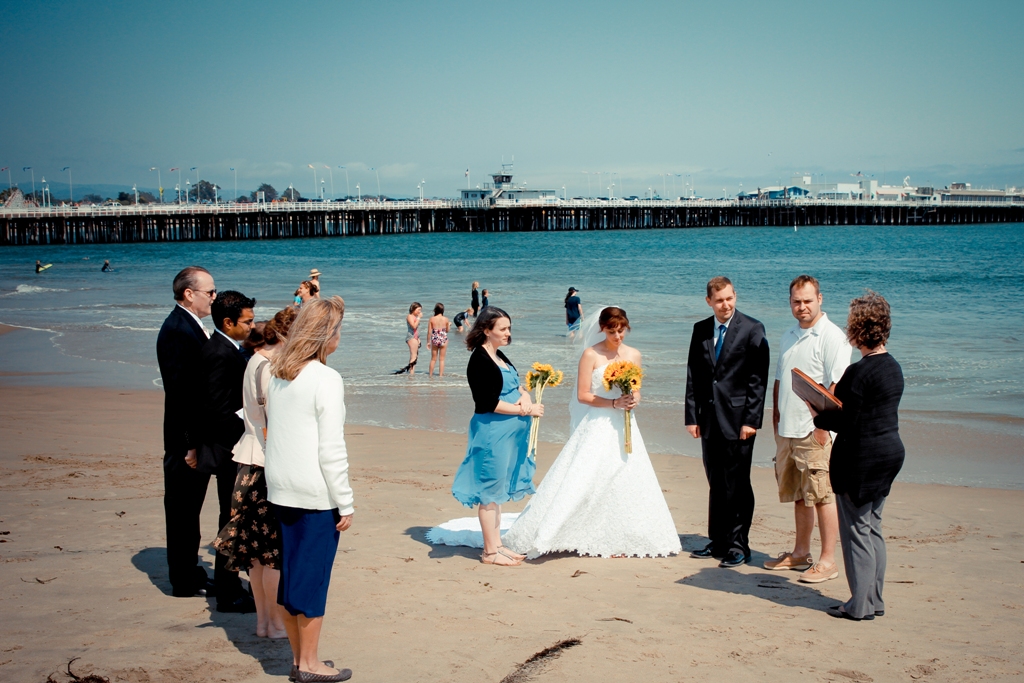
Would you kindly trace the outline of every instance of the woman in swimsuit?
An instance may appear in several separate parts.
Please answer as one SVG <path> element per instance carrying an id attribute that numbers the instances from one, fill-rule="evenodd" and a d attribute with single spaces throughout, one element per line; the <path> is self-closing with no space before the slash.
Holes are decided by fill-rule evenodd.
<path id="1" fill-rule="evenodd" d="M 414 369 L 418 356 L 418 350 L 421 345 L 421 341 L 419 337 L 418 328 L 422 315 L 422 308 L 421 304 L 417 302 L 413 302 L 409 308 L 409 313 L 406 318 L 407 328 L 407 333 L 406 342 L 409 348 L 410 354 L 409 363 L 407 367 L 409 375 L 414 374 Z"/>
<path id="2" fill-rule="evenodd" d="M 428 323 L 428 336 L 431 355 L 428 372 L 428 377 L 433 375 L 435 363 L 439 361 L 439 377 L 443 377 L 448 334 L 451 323 L 444 315 L 444 307 L 443 303 L 437 303 L 433 310 L 433 314 Z"/>

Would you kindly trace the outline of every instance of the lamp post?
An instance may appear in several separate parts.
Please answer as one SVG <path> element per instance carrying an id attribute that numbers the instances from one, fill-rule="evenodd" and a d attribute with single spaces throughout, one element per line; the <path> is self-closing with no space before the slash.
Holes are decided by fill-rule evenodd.
<path id="1" fill-rule="evenodd" d="M 348 172 L 346 166 L 339 166 L 339 169 L 345 170 L 346 182 L 346 199 L 350 199 L 350 192 L 349 177 Z"/>
<path id="2" fill-rule="evenodd" d="M 378 192 L 377 198 L 379 202 L 381 196 L 381 192 L 379 178 L 379 173 L 376 168 L 371 168 L 375 173 L 377 182 Z"/>
<path id="3" fill-rule="evenodd" d="M 294 189 L 292 184 L 290 182 L 288 189 L 291 195 L 291 197 L 290 201 L 294 203 Z"/>
<path id="4" fill-rule="evenodd" d="M 186 205 L 190 204 L 189 203 L 189 199 L 191 183 L 189 179 L 186 179 Z"/>
<path id="5" fill-rule="evenodd" d="M 329 171 L 330 178 L 330 182 L 332 198 L 332 203 L 336 197 L 334 188 L 333 183 L 333 171 L 330 166 L 326 165 L 323 167 Z"/>
<path id="6" fill-rule="evenodd" d="M 163 203 L 163 190 L 160 172 L 160 169 L 157 167 L 151 167 L 150 171 L 156 170 L 158 174 L 158 190 L 160 201 L 160 203 Z"/>
<path id="7" fill-rule="evenodd" d="M 562 186 L 563 192 L 563 201 L 567 201 L 567 197 L 566 186 L 564 185 Z"/>
<path id="8" fill-rule="evenodd" d="M 235 197 L 234 201 L 237 202 L 238 195 L 237 184 L 237 172 L 236 168 L 232 167 L 230 169 L 234 174 L 234 197 Z"/>
<path id="9" fill-rule="evenodd" d="M 323 201 L 325 197 L 325 184 L 326 180 L 321 177 L 320 184 L 321 182 L 320 195 L 320 200 Z"/>
<path id="10" fill-rule="evenodd" d="M 181 202 L 180 184 L 176 184 L 175 188 L 176 192 L 176 196 L 178 205 L 180 206 Z"/>
<path id="11" fill-rule="evenodd" d="M 73 185 L 72 181 L 71 166 L 67 167 L 63 167 L 62 172 L 67 170 L 69 178 L 69 204 L 73 204 Z"/>
<path id="12" fill-rule="evenodd" d="M 201 203 L 200 192 L 200 176 L 199 172 L 198 167 L 191 167 L 189 171 L 196 171 L 197 175 L 197 181 L 196 185 L 197 195 L 197 204 Z"/>
<path id="13" fill-rule="evenodd" d="M 424 199 L 424 192 L 423 187 L 426 183 L 425 179 L 421 180 L 420 191 L 420 201 L 422 202 Z"/>
<path id="14" fill-rule="evenodd" d="M 132 189 L 135 195 L 135 205 L 138 206 L 139 202 L 139 197 L 137 187 L 134 183 Z"/>
<path id="15" fill-rule="evenodd" d="M 32 193 L 33 201 L 35 198 L 35 193 L 36 191 L 34 177 L 34 171 L 32 167 L 23 167 L 23 172 L 27 170 L 31 172 L 32 182 Z"/>
<path id="16" fill-rule="evenodd" d="M 213 186 L 215 194 L 215 199 L 214 203 L 216 206 L 219 202 L 218 191 L 218 187 L 214 182 Z"/>
<path id="17" fill-rule="evenodd" d="M 357 190 L 357 201 L 361 203 L 361 192 L 360 185 L 358 182 L 356 186 Z"/>
<path id="18" fill-rule="evenodd" d="M 47 208 L 47 198 L 48 186 L 44 176 L 42 177 L 41 182 L 43 186 L 42 191 L 42 202 L 43 208 Z"/>
<path id="19" fill-rule="evenodd" d="M 180 187 L 182 184 L 181 171 L 181 167 L 174 167 L 169 169 L 170 172 L 174 172 L 177 171 L 179 175 L 179 181 L 176 187 L 176 191 L 178 192 L 177 199 L 179 205 L 181 204 Z"/>

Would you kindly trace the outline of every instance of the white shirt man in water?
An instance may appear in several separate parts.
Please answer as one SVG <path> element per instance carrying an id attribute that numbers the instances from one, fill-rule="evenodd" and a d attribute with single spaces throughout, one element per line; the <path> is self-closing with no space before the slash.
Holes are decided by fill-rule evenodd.
<path id="1" fill-rule="evenodd" d="M 771 570 L 803 570 L 799 581 L 817 583 L 836 578 L 839 571 L 835 561 L 835 547 L 838 536 L 837 508 L 829 479 L 829 466 L 832 438 L 829 432 L 815 428 L 809 409 L 792 389 L 792 368 L 798 368 L 832 391 L 850 363 L 852 350 L 843 331 L 830 320 L 821 308 L 822 298 L 818 281 L 809 275 L 800 275 L 790 284 L 790 307 L 797 324 L 783 335 L 773 392 L 773 418 L 777 447 L 775 469 L 781 503 L 794 502 L 796 540 L 793 551 L 780 554 L 777 558 L 765 562 L 765 568 Z M 822 549 L 818 562 L 814 562 L 810 547 L 816 513 L 818 520 Z"/>

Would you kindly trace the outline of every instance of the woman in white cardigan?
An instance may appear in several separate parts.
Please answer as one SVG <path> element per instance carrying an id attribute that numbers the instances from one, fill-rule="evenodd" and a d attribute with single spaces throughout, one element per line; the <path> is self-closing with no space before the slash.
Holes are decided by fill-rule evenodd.
<path id="1" fill-rule="evenodd" d="M 289 612 L 284 621 L 293 653 L 292 678 L 300 683 L 344 681 L 353 675 L 349 669 L 336 670 L 331 662 L 319 661 L 318 647 L 329 584 L 340 533 L 350 528 L 354 511 L 344 436 L 344 389 L 341 375 L 325 365 L 327 357 L 337 349 L 345 302 L 336 296 L 329 299 L 313 299 L 305 303 L 292 326 L 284 349 L 272 360 L 270 385 L 267 398 L 268 426 L 266 452 L 266 476 L 270 503 L 274 505 L 281 528 L 282 550 L 281 573 L 278 602 Z"/>

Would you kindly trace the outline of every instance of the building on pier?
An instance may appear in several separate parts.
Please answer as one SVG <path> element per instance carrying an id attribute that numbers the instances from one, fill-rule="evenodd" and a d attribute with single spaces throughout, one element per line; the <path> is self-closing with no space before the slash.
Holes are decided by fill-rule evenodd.
<path id="1" fill-rule="evenodd" d="M 512 181 L 512 164 L 502 164 L 502 172 L 491 174 L 492 183 L 484 183 L 483 188 L 461 190 L 462 201 L 483 202 L 492 206 L 502 203 L 515 203 L 525 200 L 548 202 L 556 204 L 560 201 L 557 190 L 539 189 L 527 189 L 525 185 L 518 185 Z"/>

